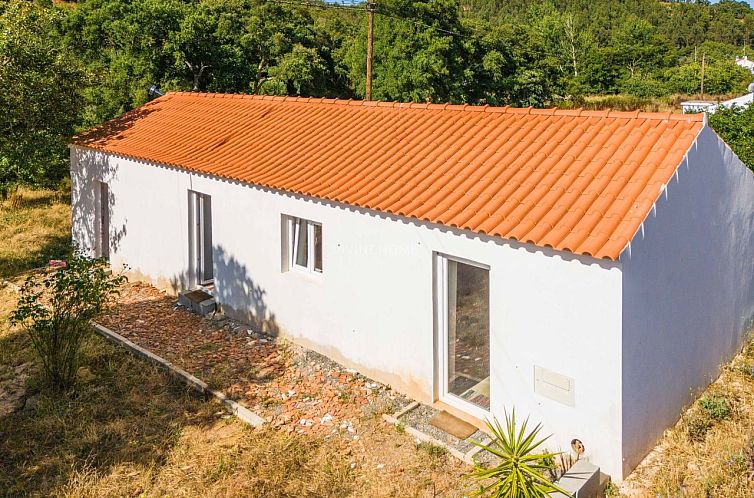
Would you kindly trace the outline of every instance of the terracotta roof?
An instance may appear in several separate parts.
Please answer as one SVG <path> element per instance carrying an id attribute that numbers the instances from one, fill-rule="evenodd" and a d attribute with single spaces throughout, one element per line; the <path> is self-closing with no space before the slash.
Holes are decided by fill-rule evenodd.
<path id="1" fill-rule="evenodd" d="M 557 249 L 615 260 L 630 241 L 704 125 L 702 115 L 544 109 L 500 108 L 458 105 L 412 104 L 218 94 L 170 93 L 73 139 L 77 145 L 272 188 L 293 192 Z"/>

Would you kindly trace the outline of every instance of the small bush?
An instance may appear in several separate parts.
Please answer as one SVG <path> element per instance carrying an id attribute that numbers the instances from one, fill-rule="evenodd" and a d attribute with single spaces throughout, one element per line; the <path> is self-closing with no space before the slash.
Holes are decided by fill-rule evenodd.
<path id="1" fill-rule="evenodd" d="M 430 457 L 437 458 L 445 456 L 447 454 L 447 450 L 445 447 L 429 442 L 422 442 L 418 444 L 418 449 L 426 452 Z"/>
<path id="2" fill-rule="evenodd" d="M 493 439 L 489 445 L 473 442 L 479 447 L 497 457 L 500 462 L 489 468 L 476 463 L 475 470 L 470 476 L 478 480 L 481 487 L 475 492 L 475 496 L 487 496 L 495 498 L 511 498 L 530 497 L 547 498 L 551 492 L 569 493 L 548 480 L 543 473 L 551 471 L 556 453 L 543 453 L 538 449 L 549 438 L 537 439 L 541 428 L 541 423 L 527 432 L 528 418 L 518 427 L 514 411 L 509 415 L 505 414 L 506 422 L 504 426 L 496 419 L 486 422 Z"/>
<path id="3" fill-rule="evenodd" d="M 81 346 L 84 339 L 91 330 L 90 321 L 108 309 L 112 303 L 119 287 L 126 280 L 124 276 L 113 276 L 103 260 L 90 258 L 76 251 L 63 264 L 29 276 L 21 289 L 17 306 L 11 315 L 12 323 L 21 325 L 27 332 L 42 366 L 45 379 L 52 388 L 63 390 L 72 387 L 75 382 L 79 364 Z"/>
<path id="4" fill-rule="evenodd" d="M 686 432 L 689 440 L 693 442 L 701 442 L 705 440 L 707 434 L 712 427 L 712 420 L 704 413 L 698 413 L 691 416 L 687 421 Z"/>
<path id="5" fill-rule="evenodd" d="M 718 421 L 729 419 L 732 413 L 731 407 L 726 398 L 721 396 L 706 395 L 699 399 L 699 404 L 702 408 L 713 420 Z"/>

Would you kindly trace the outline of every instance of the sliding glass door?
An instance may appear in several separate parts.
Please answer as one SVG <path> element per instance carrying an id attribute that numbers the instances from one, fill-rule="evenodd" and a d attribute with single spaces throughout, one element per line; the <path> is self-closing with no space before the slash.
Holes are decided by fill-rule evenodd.
<path id="1" fill-rule="evenodd" d="M 489 311 L 489 269 L 481 264 L 445 256 L 437 255 L 437 278 L 436 303 L 439 338 L 438 357 L 440 388 L 440 400 L 481 418 L 488 416 L 490 405 L 490 334 Z"/>

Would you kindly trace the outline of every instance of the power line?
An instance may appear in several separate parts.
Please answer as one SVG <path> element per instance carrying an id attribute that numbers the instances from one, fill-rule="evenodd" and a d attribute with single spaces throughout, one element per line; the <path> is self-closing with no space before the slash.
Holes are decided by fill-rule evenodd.
<path id="1" fill-rule="evenodd" d="M 264 0 L 267 2 L 287 5 L 320 8 L 324 9 L 331 8 L 346 10 L 365 12 L 370 12 L 370 6 L 360 6 L 357 4 L 353 4 L 329 2 L 319 2 L 303 0 L 299 1 L 295 0 Z M 372 3 L 372 8 L 375 13 L 387 17 L 408 22 L 419 26 L 447 34 L 460 37 L 465 36 L 460 33 L 424 23 L 420 21 L 403 16 L 391 13 L 385 10 L 376 3 Z"/>
<path id="2" fill-rule="evenodd" d="M 431 29 L 447 34 L 460 37 L 464 36 L 462 34 L 442 28 L 424 23 L 420 21 L 405 17 L 387 13 L 376 9 L 376 13 L 384 16 L 408 22 L 419 26 Z"/>
<path id="3" fill-rule="evenodd" d="M 454 36 L 463 36 L 459 33 L 435 26 L 427 24 L 417 20 L 383 11 L 378 6 L 373 0 L 367 0 L 365 6 L 359 6 L 355 4 L 348 5 L 341 3 L 320 2 L 305 0 L 264 0 L 272 3 L 308 7 L 321 8 L 325 9 L 330 8 L 355 11 L 366 11 L 368 15 L 367 50 L 366 67 L 365 100 L 371 100 L 372 88 L 373 42 L 374 38 L 374 14 L 377 13 L 384 16 L 408 22 L 412 24 Z"/>
<path id="4" fill-rule="evenodd" d="M 360 7 L 357 5 L 350 5 L 343 3 L 335 3 L 313 2 L 304 0 L 300 1 L 292 0 L 263 0 L 266 2 L 287 5 L 320 8 L 326 9 L 331 8 L 339 9 L 343 10 L 360 11 L 364 12 L 368 10 L 364 7 Z"/>

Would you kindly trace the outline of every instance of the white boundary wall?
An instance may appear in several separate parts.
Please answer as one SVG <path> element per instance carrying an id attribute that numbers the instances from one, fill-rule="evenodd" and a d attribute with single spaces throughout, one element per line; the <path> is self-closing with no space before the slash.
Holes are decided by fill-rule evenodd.
<path id="1" fill-rule="evenodd" d="M 607 473 L 619 476 L 621 469 L 621 272 L 619 264 L 495 239 L 436 225 L 208 177 L 75 147 L 71 148 L 75 239 L 84 247 L 94 247 L 96 200 L 93 195 L 96 180 L 108 182 L 111 194 L 112 265 L 128 264 L 134 276 L 177 291 L 185 284 L 188 265 L 188 190 L 195 190 L 212 196 L 214 257 L 216 293 L 224 307 L 252 311 L 254 317 L 267 319 L 272 329 L 428 404 L 435 399 L 435 337 L 433 313 L 433 252 L 438 252 L 479 262 L 490 267 L 492 412 L 502 419 L 504 406 L 545 425 L 544 433 L 555 432 L 548 449 L 569 451 L 571 438 L 579 438 L 586 445 L 587 455 Z M 324 275 L 310 275 L 282 271 L 281 217 L 284 213 L 323 223 Z M 534 393 L 534 365 L 572 378 L 575 383 L 575 407 L 571 407 Z"/>
<path id="2" fill-rule="evenodd" d="M 665 429 L 677 421 L 683 408 L 719 373 L 719 368 L 739 350 L 754 315 L 754 176 L 711 129 L 706 126 L 630 246 L 620 258 L 623 265 L 623 369 L 622 382 L 624 471 L 629 472 L 651 448 Z"/>

